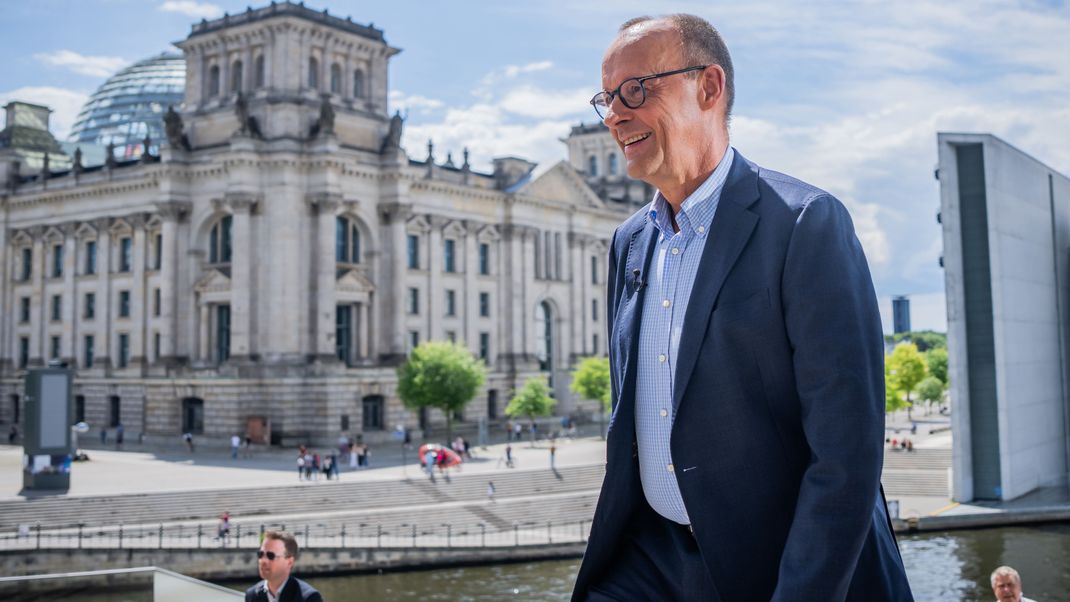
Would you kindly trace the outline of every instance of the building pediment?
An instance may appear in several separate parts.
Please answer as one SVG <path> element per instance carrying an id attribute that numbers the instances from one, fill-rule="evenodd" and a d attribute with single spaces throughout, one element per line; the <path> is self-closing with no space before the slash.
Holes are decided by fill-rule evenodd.
<path id="1" fill-rule="evenodd" d="M 477 231 L 477 240 L 480 242 L 494 242 L 500 240 L 501 236 L 498 228 L 494 225 L 486 225 Z"/>
<path id="2" fill-rule="evenodd" d="M 360 292 L 373 291 L 375 288 L 374 284 L 367 277 L 361 269 L 345 269 L 338 277 L 336 281 L 336 290 L 344 292 Z"/>
<path id="3" fill-rule="evenodd" d="M 585 208 L 594 208 L 603 209 L 607 206 L 595 193 L 569 163 L 565 161 L 560 161 L 548 170 L 520 188 L 517 192 L 520 194 Z"/>
<path id="4" fill-rule="evenodd" d="M 422 215 L 415 215 L 407 220 L 406 224 L 407 230 L 425 233 L 430 232 L 431 228 L 431 225 L 426 216 Z"/>
<path id="5" fill-rule="evenodd" d="M 98 232 L 88 221 L 80 223 L 75 232 L 77 238 L 93 239 L 98 236 Z"/>
<path id="6" fill-rule="evenodd" d="M 194 285 L 194 290 L 199 293 L 226 292 L 230 290 L 231 286 L 231 280 L 229 276 L 219 269 L 211 269 Z"/>

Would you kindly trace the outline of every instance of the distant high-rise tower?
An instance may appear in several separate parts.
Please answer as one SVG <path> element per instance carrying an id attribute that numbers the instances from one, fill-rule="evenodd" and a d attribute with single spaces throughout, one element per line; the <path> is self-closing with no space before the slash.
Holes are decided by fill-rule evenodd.
<path id="1" fill-rule="evenodd" d="M 911 331 L 910 312 L 910 302 L 907 296 L 900 295 L 893 298 L 893 332 L 897 334 Z"/>

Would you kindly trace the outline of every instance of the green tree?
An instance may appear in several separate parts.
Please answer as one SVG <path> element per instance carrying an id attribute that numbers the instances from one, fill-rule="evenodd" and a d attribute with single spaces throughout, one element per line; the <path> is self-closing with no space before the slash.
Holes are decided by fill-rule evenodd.
<path id="1" fill-rule="evenodd" d="M 888 379 L 894 389 L 905 395 L 907 405 L 908 417 L 909 419 L 912 405 L 911 394 L 917 385 L 925 378 L 927 369 L 924 359 L 914 343 L 900 343 L 893 351 L 886 363 L 888 370 Z"/>
<path id="2" fill-rule="evenodd" d="M 532 421 L 538 416 L 550 416 L 556 401 L 549 394 L 549 390 L 544 379 L 540 378 L 532 378 L 527 380 L 523 386 L 508 403 L 504 413 L 511 418 L 527 417 Z M 531 432 L 531 446 L 534 447 L 534 432 Z"/>
<path id="3" fill-rule="evenodd" d="M 918 398 L 931 406 L 942 401 L 945 385 L 936 377 L 931 375 L 924 378 L 917 386 L 917 390 Z"/>
<path id="4" fill-rule="evenodd" d="M 584 399 L 599 400 L 600 414 L 600 423 L 602 438 L 605 439 L 605 413 L 608 408 L 610 400 L 610 365 L 607 357 L 589 357 L 581 361 L 572 375 L 573 379 L 570 388 Z"/>
<path id="5" fill-rule="evenodd" d="M 885 355 L 885 378 L 886 400 L 886 413 L 890 413 L 906 407 L 906 403 L 903 398 L 900 392 L 896 389 L 890 374 L 890 355 Z"/>
<path id="6" fill-rule="evenodd" d="M 890 343 L 912 342 L 917 345 L 919 351 L 924 352 L 936 348 L 946 348 L 946 334 L 928 330 L 923 331 L 912 331 L 899 333 L 892 335 L 886 335 L 885 340 Z"/>
<path id="7" fill-rule="evenodd" d="M 404 405 L 411 409 L 430 407 L 442 409 L 447 419 L 447 441 L 452 440 L 452 423 L 454 414 L 472 400 L 486 379 L 486 369 L 483 361 L 478 359 L 465 347 L 454 343 L 438 341 L 429 341 L 419 345 L 411 354 L 405 363 L 398 367 L 398 393 Z"/>
<path id="8" fill-rule="evenodd" d="M 929 374 L 939 379 L 946 389 L 949 383 L 948 378 L 948 356 L 946 348 L 933 348 L 925 353 L 925 357 Z"/>

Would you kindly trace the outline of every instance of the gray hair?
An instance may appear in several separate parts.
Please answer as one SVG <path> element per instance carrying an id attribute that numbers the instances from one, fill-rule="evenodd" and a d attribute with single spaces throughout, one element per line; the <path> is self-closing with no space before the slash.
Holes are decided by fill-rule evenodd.
<path id="1" fill-rule="evenodd" d="M 715 64 L 721 67 L 725 74 L 725 84 L 726 102 L 725 117 L 726 123 L 730 118 L 735 96 L 734 81 L 734 71 L 730 54 L 726 44 L 718 31 L 706 19 L 690 14 L 679 13 L 658 17 L 642 16 L 630 19 L 620 26 L 619 32 L 623 32 L 638 24 L 650 21 L 666 20 L 677 31 L 681 38 L 686 66 Z"/>
<path id="2" fill-rule="evenodd" d="M 991 573 L 990 580 L 991 587 L 994 588 L 997 577 L 1002 576 L 1012 576 L 1016 582 L 1021 586 L 1021 579 L 1019 573 L 1012 567 L 1004 565 L 997 568 Z"/>

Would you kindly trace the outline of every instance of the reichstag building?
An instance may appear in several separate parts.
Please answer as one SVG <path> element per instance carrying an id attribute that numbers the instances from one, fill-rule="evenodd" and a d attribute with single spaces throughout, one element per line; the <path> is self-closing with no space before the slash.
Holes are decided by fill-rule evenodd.
<path id="1" fill-rule="evenodd" d="M 489 374 L 485 387 L 459 418 L 466 423 L 502 421 L 509 394 L 531 376 L 548 376 L 558 402 L 557 415 L 589 415 L 594 406 L 569 392 L 569 373 L 581 357 L 606 353 L 604 292 L 607 248 L 613 230 L 651 191 L 626 180 L 604 126 L 579 125 L 565 138 L 571 157 L 535 174 L 533 163 L 514 157 L 496 158 L 490 174 L 471 169 L 466 152 L 443 159 L 430 142 L 411 155 L 400 144 L 405 121 L 387 106 L 389 61 L 400 50 L 388 44 L 381 30 L 285 1 L 193 25 L 178 54 L 149 58 L 111 77 L 83 108 L 70 141 L 58 142 L 48 131 L 49 110 L 28 100 L 9 103 L 0 143 L 0 253 L 0 423 L 19 422 L 25 369 L 59 360 L 76 369 L 76 412 L 95 432 L 123 425 L 127 437 L 167 440 L 188 431 L 216 441 L 247 432 L 262 443 L 332 442 L 341 434 L 382 442 L 398 424 L 414 429 L 445 422 L 441 413 L 407 411 L 396 394 L 396 367 L 413 347 L 426 340 L 457 340 L 487 362 Z"/>

